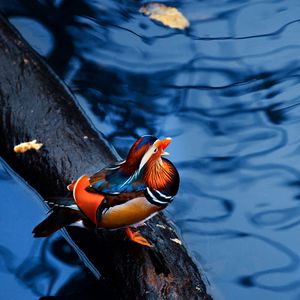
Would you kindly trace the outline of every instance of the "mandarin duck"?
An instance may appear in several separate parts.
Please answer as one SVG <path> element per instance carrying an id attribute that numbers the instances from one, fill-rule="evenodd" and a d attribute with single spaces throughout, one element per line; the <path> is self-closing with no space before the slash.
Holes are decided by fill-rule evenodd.
<path id="1" fill-rule="evenodd" d="M 160 140 L 153 136 L 146 135 L 141 137 L 134 143 L 129 152 L 126 159 L 112 164 L 97 172 L 91 176 L 84 175 L 70 184 L 67 189 L 72 192 L 73 197 L 65 199 L 52 200 L 52 212 L 47 218 L 34 228 L 33 233 L 35 237 L 45 237 L 65 226 L 80 221 L 87 227 L 110 229 L 115 229 L 124 228 L 130 240 L 143 245 L 151 247 L 151 244 L 137 231 L 133 232 L 129 227 L 137 227 L 166 207 L 171 203 L 179 188 L 179 175 L 176 168 L 170 161 L 163 157 L 169 154 L 165 150 L 172 140 L 171 138 L 167 138 Z"/>

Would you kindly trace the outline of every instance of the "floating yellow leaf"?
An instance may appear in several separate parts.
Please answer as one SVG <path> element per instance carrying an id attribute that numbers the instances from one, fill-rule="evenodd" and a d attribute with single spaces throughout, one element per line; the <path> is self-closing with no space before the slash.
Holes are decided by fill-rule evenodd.
<path id="1" fill-rule="evenodd" d="M 37 140 L 33 140 L 33 141 L 21 143 L 20 144 L 15 146 L 14 149 L 15 152 L 18 153 L 22 153 L 32 149 L 34 150 L 38 150 L 44 145 L 41 143 L 37 143 Z"/>
<path id="2" fill-rule="evenodd" d="M 162 23 L 166 26 L 176 29 L 184 29 L 188 27 L 189 25 L 189 21 L 184 17 L 180 11 L 173 7 L 169 7 L 163 4 L 159 3 L 149 3 L 144 5 L 140 8 L 140 12 L 146 14 L 144 15 L 148 15 L 151 19 L 158 21 Z"/>

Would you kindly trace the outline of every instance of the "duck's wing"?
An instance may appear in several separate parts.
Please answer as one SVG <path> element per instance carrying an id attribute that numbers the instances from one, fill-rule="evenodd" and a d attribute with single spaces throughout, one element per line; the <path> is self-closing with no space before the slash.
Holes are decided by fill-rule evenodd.
<path id="1" fill-rule="evenodd" d="M 136 192 L 146 189 L 145 185 L 139 176 L 139 173 L 137 172 L 128 175 L 122 166 L 126 161 L 122 161 L 113 164 L 101 170 L 93 175 L 89 178 L 90 184 L 90 188 L 99 193 L 110 194 L 116 195 L 122 193 L 127 193 Z"/>

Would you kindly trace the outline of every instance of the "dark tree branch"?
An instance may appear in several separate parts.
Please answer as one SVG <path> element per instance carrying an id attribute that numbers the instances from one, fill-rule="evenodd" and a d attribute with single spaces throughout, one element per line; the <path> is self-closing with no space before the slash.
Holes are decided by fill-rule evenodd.
<path id="1" fill-rule="evenodd" d="M 10 165 L 44 197 L 54 197 L 66 195 L 66 185 L 73 179 L 85 173 L 90 174 L 117 159 L 117 154 L 108 144 L 102 135 L 95 131 L 75 103 L 74 97 L 45 63 L 28 45 L 1 15 L 0 18 L 0 155 L 4 157 Z M 150 249 L 124 240 L 124 234 L 121 230 L 117 231 L 108 231 L 90 232 L 70 226 L 67 231 L 75 242 L 86 254 L 89 259 L 119 293 L 121 299 L 210 299 L 197 267 L 188 254 L 184 246 L 171 240 L 178 237 L 174 228 L 162 213 L 148 222 L 148 226 L 143 229 L 143 233 L 155 247 Z M 30 151 L 23 154 L 16 154 L 12 151 L 15 144 L 35 139 L 46 145 L 39 151 Z"/>

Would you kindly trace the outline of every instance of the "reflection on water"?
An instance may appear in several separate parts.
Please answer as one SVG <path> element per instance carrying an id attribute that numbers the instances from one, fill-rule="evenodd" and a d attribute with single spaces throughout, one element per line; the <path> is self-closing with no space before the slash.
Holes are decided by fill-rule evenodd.
<path id="1" fill-rule="evenodd" d="M 297 0 L 281 1 L 178 1 L 174 4 L 188 17 L 191 25 L 187 31 L 177 31 L 161 26 L 137 12 L 143 1 L 41 1 L 17 0 L 0 4 L 28 41 L 44 56 L 59 75 L 67 82 L 92 121 L 109 139 L 123 156 L 137 136 L 149 133 L 161 136 L 174 136 L 174 143 L 170 146 L 171 158 L 179 168 L 182 179 L 180 194 L 168 211 L 177 224 L 194 255 L 204 269 L 213 293 L 221 299 L 298 299 L 300 295 L 300 271 L 298 233 L 300 217 L 299 125 L 300 117 L 300 51 L 299 31 L 300 25 L 300 6 Z M 0 250 L 8 257 L 0 268 L 9 268 L 5 264 L 15 260 L 7 247 Z M 47 276 L 51 276 L 54 285 L 56 278 L 48 261 Z M 5 178 L 1 177 L 1 185 L 6 186 Z"/>
<path id="2" fill-rule="evenodd" d="M 48 295 L 55 295 L 54 299 L 99 299 L 99 294 L 105 299 L 118 299 L 111 287 L 104 279 L 97 280 L 93 274 L 83 267 L 83 263 L 79 260 L 78 256 L 64 238 L 58 233 L 46 239 L 33 239 L 31 232 L 35 224 L 42 219 L 45 213 L 41 200 L 37 194 L 33 191 L 8 168 L 4 161 L 0 159 L 0 196 L 1 200 L 0 221 L 0 278 L 1 284 L 0 299 L 39 299 L 40 297 L 46 299 Z"/>

